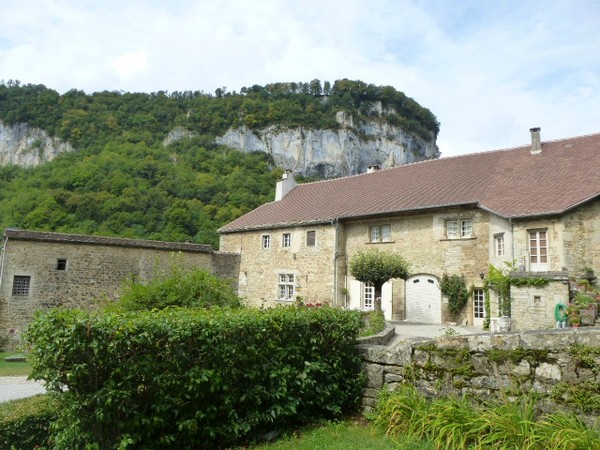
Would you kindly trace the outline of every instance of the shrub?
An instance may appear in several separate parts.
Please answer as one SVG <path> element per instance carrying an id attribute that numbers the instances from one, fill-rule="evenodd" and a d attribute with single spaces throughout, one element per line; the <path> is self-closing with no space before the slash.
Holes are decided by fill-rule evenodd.
<path id="1" fill-rule="evenodd" d="M 198 268 L 187 271 L 174 266 L 167 276 L 158 276 L 146 283 L 132 281 L 126 285 L 123 294 L 115 305 L 111 305 L 108 309 L 131 311 L 161 309 L 171 306 L 194 307 L 198 308 L 223 307 L 239 308 L 242 304 L 241 300 L 236 294 L 231 284 L 226 280 L 217 277 L 203 269 Z"/>
<path id="2" fill-rule="evenodd" d="M 362 313 L 364 325 L 360 331 L 360 336 L 371 336 L 379 333 L 385 329 L 385 320 L 384 311 L 376 311 L 364 312 Z"/>
<path id="3" fill-rule="evenodd" d="M 0 448 L 5 449 L 31 449 L 39 447 L 43 447 L 48 444 L 49 428 L 51 421 L 55 419 L 57 413 L 55 409 L 54 403 L 49 396 L 38 396 L 25 399 L 11 401 L 0 405 Z"/>
<path id="4" fill-rule="evenodd" d="M 466 304 L 469 298 L 469 290 L 467 289 L 464 277 L 457 275 L 450 275 L 444 274 L 441 281 L 440 286 L 441 291 L 448 299 L 448 309 L 452 317 L 457 317 Z"/>
<path id="5" fill-rule="evenodd" d="M 38 356 L 32 375 L 37 379 L 45 379 L 50 389 L 60 392 L 60 414 L 52 429 L 57 446 L 63 448 L 80 448 L 97 445 L 101 448 L 133 447 L 140 448 L 213 448 L 241 441 L 251 435 L 294 424 L 335 417 L 357 408 L 362 386 L 359 358 L 355 344 L 360 324 L 360 313 L 332 308 L 301 308 L 289 307 L 266 310 L 242 309 L 238 310 L 169 308 L 164 310 L 101 314 L 69 310 L 54 310 L 38 315 L 29 328 L 28 338 Z"/>

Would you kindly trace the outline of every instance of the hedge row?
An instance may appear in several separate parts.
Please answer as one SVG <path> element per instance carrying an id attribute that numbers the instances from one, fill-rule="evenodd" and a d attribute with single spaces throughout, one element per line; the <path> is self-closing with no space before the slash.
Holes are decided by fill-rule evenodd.
<path id="1" fill-rule="evenodd" d="M 93 313 L 70 310 L 53 310 L 37 317 L 30 327 L 28 337 L 37 358 L 32 377 L 46 380 L 52 390 L 60 391 L 61 413 L 52 428 L 56 448 L 191 448 L 215 448 L 242 442 L 274 429 L 321 418 L 330 418 L 357 409 L 362 383 L 360 361 L 355 345 L 361 321 L 359 313 L 331 308 L 302 308 L 290 307 L 263 311 L 247 309 L 241 311 L 177 309 L 119 314 L 113 313 Z"/>
<path id="2" fill-rule="evenodd" d="M 51 421 L 55 420 L 57 413 L 51 398 L 47 396 L 37 396 L 29 398 L 11 401 L 0 405 L 0 449 L 31 449 L 44 447 L 48 444 L 49 428 Z"/>

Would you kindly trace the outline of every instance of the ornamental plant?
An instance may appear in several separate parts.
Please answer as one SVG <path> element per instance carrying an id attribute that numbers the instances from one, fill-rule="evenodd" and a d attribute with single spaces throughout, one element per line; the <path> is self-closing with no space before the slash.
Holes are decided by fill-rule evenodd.
<path id="1" fill-rule="evenodd" d="M 388 251 L 371 250 L 359 252 L 353 256 L 350 262 L 350 274 L 357 280 L 364 283 L 372 283 L 375 291 L 375 297 L 381 298 L 381 292 L 383 284 L 394 278 L 407 279 L 409 275 L 410 264 L 400 255 Z M 378 311 L 382 308 L 380 300 L 375 306 Z"/>
<path id="2" fill-rule="evenodd" d="M 469 291 L 463 276 L 456 275 L 450 275 L 444 274 L 441 281 L 440 286 L 441 291 L 448 299 L 448 309 L 453 318 L 457 317 L 466 304 L 469 298 Z"/>

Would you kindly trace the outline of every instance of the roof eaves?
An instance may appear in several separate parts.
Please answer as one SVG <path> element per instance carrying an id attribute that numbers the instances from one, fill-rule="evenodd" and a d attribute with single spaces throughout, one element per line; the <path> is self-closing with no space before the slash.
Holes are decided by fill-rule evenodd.
<path id="1" fill-rule="evenodd" d="M 270 230 L 280 228 L 293 227 L 297 227 L 309 225 L 314 225 L 331 223 L 337 220 L 337 218 L 328 218 L 326 219 L 320 219 L 305 221 L 297 221 L 283 222 L 267 224 L 233 228 L 224 230 L 225 227 L 220 228 L 216 231 L 221 234 L 227 234 L 248 231 Z"/>

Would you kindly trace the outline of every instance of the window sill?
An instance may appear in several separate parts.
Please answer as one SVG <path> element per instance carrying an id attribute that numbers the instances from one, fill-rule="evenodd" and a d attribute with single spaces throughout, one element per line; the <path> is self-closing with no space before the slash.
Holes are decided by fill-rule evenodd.
<path id="1" fill-rule="evenodd" d="M 287 304 L 291 304 L 295 302 L 295 299 L 275 299 L 275 302 L 278 303 Z"/>
<path id="2" fill-rule="evenodd" d="M 375 245 L 388 244 L 392 244 L 396 242 L 397 241 L 388 241 L 374 242 L 368 241 L 370 242 L 366 242 L 366 245 Z"/>
<path id="3" fill-rule="evenodd" d="M 474 237 L 467 237 L 463 238 L 443 238 L 439 240 L 441 241 L 466 241 L 475 240 L 478 238 Z"/>

